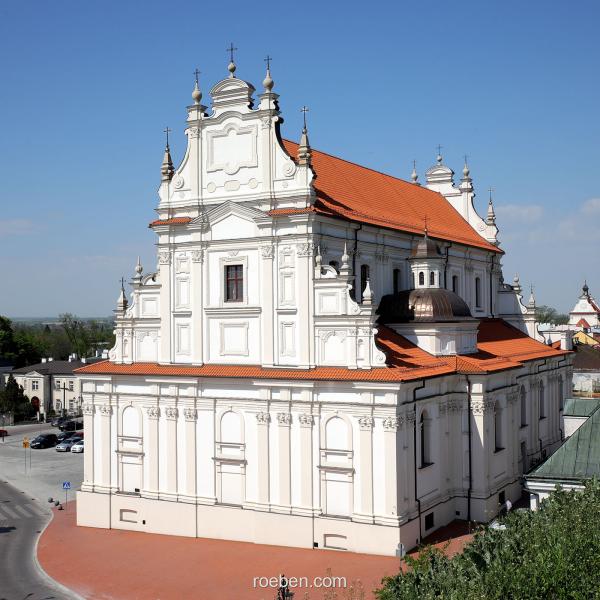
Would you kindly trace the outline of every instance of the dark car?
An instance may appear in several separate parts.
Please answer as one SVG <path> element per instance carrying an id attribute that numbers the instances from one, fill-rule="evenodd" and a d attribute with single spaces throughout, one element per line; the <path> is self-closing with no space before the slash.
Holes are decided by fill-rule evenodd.
<path id="1" fill-rule="evenodd" d="M 58 427 L 68 420 L 67 418 L 63 417 L 54 417 L 51 422 L 51 426 L 56 427 Z"/>
<path id="2" fill-rule="evenodd" d="M 64 441 L 69 438 L 74 436 L 77 433 L 75 431 L 69 432 L 65 432 L 58 433 L 57 438 L 59 443 Z"/>
<path id="3" fill-rule="evenodd" d="M 59 429 L 64 432 L 67 431 L 74 431 L 78 430 L 83 429 L 83 421 L 68 420 L 59 425 Z"/>
<path id="4" fill-rule="evenodd" d="M 30 446 L 33 449 L 41 449 L 53 447 L 57 445 L 58 441 L 56 434 L 40 434 L 31 441 Z"/>

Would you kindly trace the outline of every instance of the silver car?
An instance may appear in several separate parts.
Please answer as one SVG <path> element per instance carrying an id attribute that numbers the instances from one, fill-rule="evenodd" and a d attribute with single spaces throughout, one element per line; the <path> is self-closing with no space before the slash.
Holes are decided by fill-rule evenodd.
<path id="1" fill-rule="evenodd" d="M 81 438 L 76 438 L 68 438 L 64 440 L 56 446 L 56 451 L 61 452 L 67 452 L 71 451 L 72 446 L 76 444 L 77 442 L 82 441 Z"/>
<path id="2" fill-rule="evenodd" d="M 84 440 L 80 440 L 73 444 L 70 450 L 73 453 L 83 453 L 84 451 Z"/>

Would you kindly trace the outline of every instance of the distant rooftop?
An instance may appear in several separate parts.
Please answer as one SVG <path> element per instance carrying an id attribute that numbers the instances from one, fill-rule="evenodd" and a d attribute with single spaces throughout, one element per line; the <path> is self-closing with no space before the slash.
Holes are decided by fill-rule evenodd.
<path id="1" fill-rule="evenodd" d="M 600 351 L 595 349 L 594 347 L 587 344 L 576 344 L 574 347 L 575 355 L 573 361 L 573 367 L 575 371 L 600 371 Z"/>
<path id="2" fill-rule="evenodd" d="M 600 410 L 596 410 L 567 440 L 552 456 L 536 469 L 525 477 L 534 480 L 579 481 L 600 476 Z"/>
<path id="3" fill-rule="evenodd" d="M 80 359 L 71 361 L 65 360 L 52 360 L 38 363 L 12 370 L 12 374 L 26 374 L 34 371 L 39 373 L 42 375 L 66 375 L 73 374 L 74 370 L 86 365 L 103 360 L 102 358 L 88 358 L 85 363 Z"/>
<path id="4" fill-rule="evenodd" d="M 565 400 L 563 412 L 563 416 L 582 417 L 588 417 L 594 413 L 600 406 L 600 398 L 570 398 Z"/>

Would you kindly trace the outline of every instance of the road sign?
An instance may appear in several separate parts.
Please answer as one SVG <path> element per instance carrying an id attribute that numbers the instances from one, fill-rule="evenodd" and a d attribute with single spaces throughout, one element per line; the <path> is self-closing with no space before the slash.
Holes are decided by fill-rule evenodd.
<path id="1" fill-rule="evenodd" d="M 71 489 L 71 482 L 69 481 L 64 481 L 63 484 L 63 489 L 66 490 L 67 490 Z"/>

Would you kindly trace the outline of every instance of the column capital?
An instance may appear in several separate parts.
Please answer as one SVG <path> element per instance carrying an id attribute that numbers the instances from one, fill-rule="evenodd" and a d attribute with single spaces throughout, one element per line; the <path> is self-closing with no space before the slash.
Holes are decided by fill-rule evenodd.
<path id="1" fill-rule="evenodd" d="M 266 425 L 270 422 L 271 418 L 269 413 L 267 412 L 260 412 L 256 414 L 257 423 L 261 424 Z"/>
<path id="2" fill-rule="evenodd" d="M 383 426 L 385 431 L 392 432 L 396 432 L 400 428 L 404 421 L 403 417 L 399 416 L 389 416 L 383 420 Z"/>
<path id="3" fill-rule="evenodd" d="M 172 256 L 172 252 L 169 250 L 159 250 L 158 254 L 159 264 L 160 265 L 169 265 L 171 264 Z"/>
<path id="4" fill-rule="evenodd" d="M 183 412 L 185 420 L 188 421 L 192 422 L 196 420 L 197 418 L 197 410 L 194 408 L 186 407 L 188 408 L 184 408 Z"/>
<path id="5" fill-rule="evenodd" d="M 83 415 L 86 416 L 91 416 L 94 414 L 95 410 L 95 406 L 93 404 L 85 403 L 87 404 L 83 404 L 82 409 Z"/>
<path id="6" fill-rule="evenodd" d="M 292 419 L 292 415 L 289 413 L 279 412 L 281 413 L 277 413 L 277 418 L 279 425 L 284 426 L 290 426 Z"/>
<path id="7" fill-rule="evenodd" d="M 374 425 L 374 421 L 373 417 L 369 416 L 360 416 L 358 419 L 359 426 L 361 431 L 371 431 Z"/>
<path id="8" fill-rule="evenodd" d="M 98 408 L 101 415 L 106 416 L 111 416 L 112 414 L 112 406 L 110 405 L 100 405 Z"/>
<path id="9" fill-rule="evenodd" d="M 299 422 L 301 427 L 305 427 L 309 428 L 312 427 L 313 423 L 313 417 L 311 414 L 303 413 L 299 415 Z"/>
<path id="10" fill-rule="evenodd" d="M 160 416 L 160 408 L 157 406 L 147 406 L 146 408 L 146 412 L 149 419 L 158 419 Z"/>
<path id="11" fill-rule="evenodd" d="M 170 420 L 175 420 L 178 418 L 179 412 L 177 408 L 178 407 L 166 407 L 165 410 L 165 414 L 167 419 Z"/>

